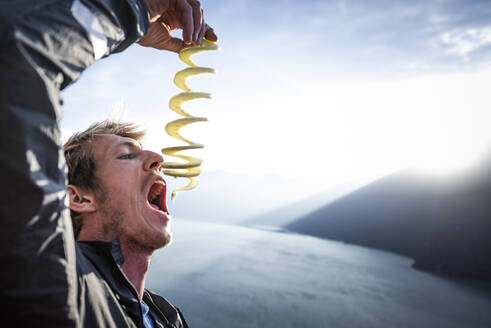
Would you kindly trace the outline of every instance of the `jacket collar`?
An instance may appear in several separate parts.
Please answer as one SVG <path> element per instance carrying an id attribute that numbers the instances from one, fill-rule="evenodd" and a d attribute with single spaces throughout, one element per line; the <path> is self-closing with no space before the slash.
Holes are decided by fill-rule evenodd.
<path id="1" fill-rule="evenodd" d="M 125 276 L 121 269 L 122 264 L 124 261 L 118 239 L 111 242 L 93 241 L 78 241 L 77 244 L 84 256 L 90 261 L 97 271 L 97 272 L 118 298 L 120 303 L 129 315 L 133 318 L 134 322 L 139 322 L 141 320 L 141 310 L 137 292 L 133 285 Z"/>
<path id="2" fill-rule="evenodd" d="M 137 292 L 131 282 L 127 279 L 122 270 L 124 259 L 120 246 L 120 240 L 116 239 L 110 242 L 96 241 L 78 241 L 77 244 L 84 255 L 96 268 L 102 277 L 119 298 L 121 303 L 136 323 L 141 319 L 141 310 Z M 143 299 L 153 313 L 158 314 L 158 321 L 163 321 L 164 326 L 177 327 L 182 327 L 182 323 L 177 309 L 173 306 L 165 299 L 145 289 Z M 163 325 L 157 324 L 156 328 Z"/>
<path id="3" fill-rule="evenodd" d="M 124 257 L 121 250 L 120 243 L 119 239 L 115 239 L 111 242 L 97 241 L 77 241 L 77 243 L 81 248 L 82 251 L 87 257 L 92 258 L 97 257 L 95 258 L 103 259 L 105 263 L 106 261 L 113 262 L 121 269 L 124 262 Z"/>

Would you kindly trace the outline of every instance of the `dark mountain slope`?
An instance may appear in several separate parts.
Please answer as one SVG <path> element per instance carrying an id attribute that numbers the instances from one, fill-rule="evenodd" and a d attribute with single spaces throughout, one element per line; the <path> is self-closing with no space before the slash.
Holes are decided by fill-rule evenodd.
<path id="1" fill-rule="evenodd" d="M 465 173 L 451 178 L 443 179 L 430 178 L 406 172 L 392 174 L 364 187 L 285 226 L 287 229 L 324 238 L 340 240 L 350 243 L 377 248 L 410 256 L 415 259 L 415 266 L 422 269 L 454 275 L 462 275 L 474 278 L 491 279 L 491 240 L 489 236 L 491 232 L 491 155 L 479 165 Z"/>
<path id="2" fill-rule="evenodd" d="M 434 207 L 438 190 L 433 184 L 407 173 L 398 173 L 383 178 L 307 215 L 285 227 L 300 233 L 305 233 L 324 238 L 339 240 L 360 245 L 389 250 L 406 255 L 413 255 L 419 243 L 410 242 L 416 238 L 419 238 L 420 226 Z"/>

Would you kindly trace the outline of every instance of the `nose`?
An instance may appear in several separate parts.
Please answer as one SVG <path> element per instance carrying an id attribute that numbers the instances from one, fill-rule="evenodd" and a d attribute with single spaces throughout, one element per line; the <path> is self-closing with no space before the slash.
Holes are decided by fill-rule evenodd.
<path id="1" fill-rule="evenodd" d="M 144 164 L 144 170 L 149 171 L 156 170 L 154 171 L 160 172 L 162 169 L 161 163 L 164 161 L 162 156 L 160 154 L 150 151 L 145 151 L 149 154 Z"/>

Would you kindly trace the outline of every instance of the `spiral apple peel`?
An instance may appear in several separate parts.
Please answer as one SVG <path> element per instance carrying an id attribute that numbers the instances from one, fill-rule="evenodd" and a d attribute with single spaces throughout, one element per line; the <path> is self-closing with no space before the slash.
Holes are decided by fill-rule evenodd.
<path id="1" fill-rule="evenodd" d="M 196 99 L 211 99 L 211 93 L 193 91 L 187 84 L 187 79 L 193 76 L 209 73 L 215 73 L 215 69 L 197 66 L 190 58 L 199 53 L 207 51 L 215 51 L 219 49 L 218 45 L 207 40 L 203 40 L 202 46 L 197 46 L 184 49 L 179 53 L 179 58 L 189 66 L 179 71 L 175 74 L 174 81 L 175 85 L 184 91 L 170 98 L 169 105 L 170 109 L 184 117 L 170 122 L 166 125 L 165 129 L 168 135 L 176 139 L 183 141 L 187 145 L 168 147 L 161 149 L 163 154 L 181 159 L 185 162 L 165 162 L 162 164 L 164 174 L 168 176 L 189 178 L 189 184 L 172 191 L 171 199 L 175 198 L 178 192 L 195 189 L 199 183 L 199 176 L 202 170 L 201 165 L 203 161 L 199 158 L 192 156 L 180 154 L 180 152 L 188 150 L 204 148 L 204 145 L 190 140 L 184 137 L 180 134 L 180 130 L 184 127 L 193 123 L 207 121 L 206 117 L 196 117 L 188 113 L 181 107 L 183 103 Z"/>

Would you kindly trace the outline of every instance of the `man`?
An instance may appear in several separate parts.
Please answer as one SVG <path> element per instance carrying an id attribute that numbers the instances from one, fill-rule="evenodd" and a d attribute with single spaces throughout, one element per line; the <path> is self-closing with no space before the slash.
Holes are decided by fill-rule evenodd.
<path id="1" fill-rule="evenodd" d="M 161 173 L 162 157 L 158 154 L 143 149 L 139 142 L 145 133 L 132 124 L 105 121 L 94 125 L 85 131 L 74 135 L 65 144 L 65 154 L 68 167 L 68 193 L 74 230 L 80 251 L 76 258 L 87 258 L 87 262 L 76 260 L 80 279 L 79 292 L 84 294 L 95 285 L 103 293 L 105 298 L 111 299 L 110 293 L 119 293 L 121 298 L 107 307 L 117 307 L 121 304 L 135 302 L 135 295 L 144 307 L 150 306 L 150 316 L 146 318 L 151 322 L 160 320 L 164 328 L 167 319 L 174 318 L 178 321 L 175 325 L 186 327 L 185 321 L 180 317 L 179 312 L 163 299 L 145 290 L 145 279 L 152 253 L 157 249 L 168 245 L 171 241 L 170 218 L 166 205 L 166 185 Z M 139 309 L 135 307 L 133 315 L 138 319 Z M 132 294 L 129 299 L 125 299 L 128 289 Z M 129 281 L 134 289 L 123 286 Z M 107 272 L 108 263 L 114 272 Z M 106 281 L 112 284 L 108 289 Z M 92 241 L 104 241 L 109 243 L 101 243 Z M 163 319 L 158 315 L 164 314 Z"/>
<path id="2" fill-rule="evenodd" d="M 0 179 L 3 187 L 0 193 L 0 294 L 2 319 L 19 327 L 145 327 L 152 325 L 156 327 L 186 327 L 184 320 L 177 310 L 163 299 L 144 290 L 144 280 L 151 253 L 171 240 L 167 212 L 162 202 L 152 203 L 165 189 L 158 170 L 161 159 L 158 155 L 142 150 L 132 132 L 98 131 L 80 148 L 94 155 L 82 171 L 94 175 L 90 186 L 70 180 L 68 202 L 66 191 L 65 163 L 61 145 L 58 123 L 61 117 L 61 103 L 60 90 L 76 80 L 85 68 L 100 58 L 125 49 L 137 40 L 141 45 L 174 51 L 199 42 L 204 37 L 216 41 L 216 36 L 206 24 L 199 1 L 191 0 L 0 0 Z M 78 235 L 79 243 L 75 243 L 67 203 L 73 212 L 78 214 L 76 221 L 81 223 Z M 183 39 L 170 37 L 173 29 L 183 29 Z M 118 173 L 131 178 L 127 185 L 117 177 Z M 71 142 L 67 147 L 67 157 L 73 156 L 74 150 L 70 150 Z M 151 323 L 143 312 L 149 307 Z M 114 152 L 129 151 L 112 159 Z M 121 167 L 127 168 L 128 173 L 115 172 Z M 144 201 L 151 197 L 149 206 Z"/>

